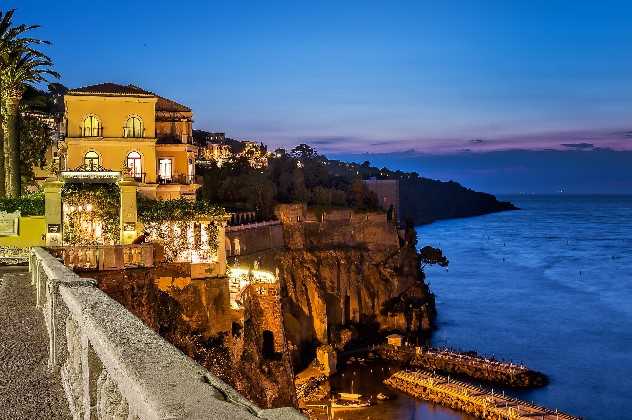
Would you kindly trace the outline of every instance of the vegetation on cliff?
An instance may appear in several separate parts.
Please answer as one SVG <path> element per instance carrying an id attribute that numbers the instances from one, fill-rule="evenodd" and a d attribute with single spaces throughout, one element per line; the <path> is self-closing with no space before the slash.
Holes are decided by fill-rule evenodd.
<path id="1" fill-rule="evenodd" d="M 417 225 L 440 219 L 471 216 L 506 210 L 515 209 L 512 203 L 498 201 L 494 196 L 468 189 L 455 182 L 442 182 L 421 177 L 415 172 L 410 173 L 374 167 L 367 161 L 361 164 L 328 159 L 306 144 L 302 144 L 289 151 L 278 149 L 269 155 L 267 168 L 253 168 L 245 156 L 235 156 L 221 166 L 214 164 L 199 166 L 197 172 L 203 176 L 203 186 L 198 192 L 199 198 L 224 205 L 230 208 L 253 210 L 258 212 L 263 218 L 272 216 L 274 206 L 279 203 L 305 203 L 311 206 L 327 208 L 336 207 L 347 207 L 358 211 L 379 210 L 379 203 L 375 194 L 367 189 L 362 181 L 371 178 L 400 180 L 400 220 L 410 220 Z"/>
<path id="2" fill-rule="evenodd" d="M 379 208 L 376 195 L 367 189 L 362 182 L 362 177 L 350 172 L 331 171 L 329 160 L 307 145 L 300 145 L 288 152 L 282 149 L 276 150 L 269 158 L 267 168 L 253 168 L 247 158 L 243 156 L 234 158 L 220 166 L 214 164 L 198 166 L 197 173 L 203 176 L 203 185 L 198 192 L 198 198 L 223 205 L 232 209 L 240 209 L 256 211 L 264 218 L 274 215 L 274 206 L 279 203 L 306 203 L 311 206 L 324 207 L 345 207 L 360 211 L 375 210 Z"/>

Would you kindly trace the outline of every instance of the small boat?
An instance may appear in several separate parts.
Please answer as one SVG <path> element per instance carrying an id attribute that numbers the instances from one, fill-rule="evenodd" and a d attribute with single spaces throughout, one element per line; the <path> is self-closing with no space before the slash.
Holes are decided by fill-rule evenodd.
<path id="1" fill-rule="evenodd" d="M 344 409 L 365 408 L 374 405 L 373 399 L 369 396 L 364 396 L 360 394 L 348 393 L 338 393 L 337 396 L 331 399 L 331 407 L 334 408 Z"/>
<path id="2" fill-rule="evenodd" d="M 385 394 L 381 392 L 376 395 L 377 400 L 384 401 L 391 400 L 395 397 L 392 395 Z"/>

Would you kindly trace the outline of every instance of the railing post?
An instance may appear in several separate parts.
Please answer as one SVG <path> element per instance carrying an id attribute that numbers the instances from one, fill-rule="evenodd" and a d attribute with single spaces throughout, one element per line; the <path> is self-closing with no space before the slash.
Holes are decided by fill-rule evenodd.
<path id="1" fill-rule="evenodd" d="M 49 318 L 48 316 L 49 348 L 49 355 L 48 368 L 52 371 L 56 369 L 57 365 L 57 331 L 55 319 L 56 309 L 57 304 L 56 300 L 58 283 L 56 279 L 48 279 L 47 286 L 48 310 Z"/>

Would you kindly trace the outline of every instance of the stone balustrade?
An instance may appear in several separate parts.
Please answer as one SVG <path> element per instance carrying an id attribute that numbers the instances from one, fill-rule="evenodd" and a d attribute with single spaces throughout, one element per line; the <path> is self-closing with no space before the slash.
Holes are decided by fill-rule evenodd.
<path id="1" fill-rule="evenodd" d="M 140 267 L 152 267 L 154 263 L 153 245 L 114 245 L 112 246 L 71 246 L 49 247 L 48 249 L 53 255 L 63 259 L 63 264 L 76 270 L 119 270 L 127 268 Z"/>
<path id="2" fill-rule="evenodd" d="M 257 419 L 297 419 L 304 418 L 294 408 L 260 409 L 166 341 L 97 287 L 94 280 L 81 278 L 42 248 L 33 248 L 29 257 L 31 280 L 36 290 L 36 304 L 43 312 L 49 336 L 49 369 L 60 373 L 70 409 L 75 419 Z"/>

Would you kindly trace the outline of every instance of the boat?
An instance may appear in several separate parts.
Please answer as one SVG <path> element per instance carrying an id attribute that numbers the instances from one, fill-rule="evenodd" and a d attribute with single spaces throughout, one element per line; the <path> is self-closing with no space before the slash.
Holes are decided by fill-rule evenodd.
<path id="1" fill-rule="evenodd" d="M 394 399 L 394 396 L 380 392 L 376 396 L 377 400 L 384 401 L 390 400 Z"/>
<path id="2" fill-rule="evenodd" d="M 374 405 L 373 399 L 369 396 L 365 396 L 360 394 L 350 393 L 340 393 L 331 399 L 331 408 L 347 409 L 364 408 Z"/>

